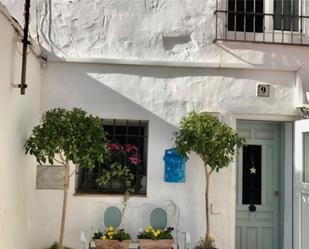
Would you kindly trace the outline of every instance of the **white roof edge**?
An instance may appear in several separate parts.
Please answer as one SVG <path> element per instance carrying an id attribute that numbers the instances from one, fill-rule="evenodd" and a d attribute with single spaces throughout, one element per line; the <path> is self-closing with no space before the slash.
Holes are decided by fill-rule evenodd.
<path id="1" fill-rule="evenodd" d="M 282 66 L 276 65 L 272 66 L 262 65 L 252 65 L 244 63 L 230 62 L 230 63 L 215 61 L 196 61 L 192 62 L 188 61 L 155 60 L 116 58 L 96 58 L 74 57 L 67 57 L 59 58 L 49 58 L 48 61 L 53 62 L 83 63 L 96 64 L 118 65 L 135 66 L 165 67 L 193 68 L 206 68 L 213 69 L 211 68 L 220 69 L 242 69 L 261 70 L 274 71 L 297 72 L 301 66 L 297 65 L 292 67 L 290 66 Z"/>

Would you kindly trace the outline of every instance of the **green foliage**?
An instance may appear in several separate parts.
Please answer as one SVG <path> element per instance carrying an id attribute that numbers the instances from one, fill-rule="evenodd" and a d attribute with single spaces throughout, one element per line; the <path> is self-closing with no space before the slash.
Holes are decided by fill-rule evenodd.
<path id="1" fill-rule="evenodd" d="M 215 245 L 214 240 L 213 238 L 205 238 L 200 240 L 199 240 L 197 244 L 195 245 L 193 249 L 215 249 Z"/>
<path id="2" fill-rule="evenodd" d="M 155 229 L 151 227 L 153 226 L 149 226 L 145 228 L 143 232 L 142 230 L 138 235 L 138 239 L 147 239 L 156 240 L 169 239 L 173 239 L 172 232 L 174 229 L 171 227 L 169 227 L 163 230 L 159 229 L 155 230 Z"/>
<path id="3" fill-rule="evenodd" d="M 131 239 L 130 235 L 127 233 L 126 233 L 124 229 L 114 229 L 113 227 L 109 227 L 107 231 L 102 232 L 98 230 L 94 233 L 92 238 L 95 240 L 97 239 L 102 240 L 119 240 L 117 241 L 129 240 Z"/>
<path id="4" fill-rule="evenodd" d="M 94 168 L 96 163 L 104 161 L 104 157 L 107 152 L 107 140 L 106 135 L 102 126 L 102 121 L 100 118 L 89 115 L 83 110 L 76 108 L 70 111 L 61 108 L 58 108 L 47 111 L 43 115 L 41 124 L 34 127 L 32 134 L 27 140 L 24 146 L 27 154 L 29 153 L 35 156 L 39 164 L 44 164 L 48 162 L 49 164 L 53 165 L 55 161 L 64 165 L 66 165 L 68 161 L 72 161 L 75 164 L 92 169 Z"/>
<path id="5" fill-rule="evenodd" d="M 119 178 L 123 180 L 126 186 L 126 190 L 128 193 L 129 194 L 132 192 L 134 192 L 133 183 L 134 175 L 127 166 L 119 164 L 117 161 L 110 166 L 110 171 L 104 171 L 102 175 L 96 179 L 97 183 L 102 186 L 106 185 L 107 184 L 113 179 Z"/>
<path id="6" fill-rule="evenodd" d="M 200 156 L 206 166 L 207 165 L 213 170 L 219 171 L 222 167 L 227 167 L 232 160 L 237 148 L 241 147 L 246 141 L 241 137 L 229 126 L 221 122 L 214 116 L 207 114 L 199 114 L 195 112 L 191 112 L 188 116 L 183 118 L 180 123 L 180 131 L 176 133 L 176 137 L 175 142 L 177 151 L 188 159 L 189 152 L 195 152 Z"/>

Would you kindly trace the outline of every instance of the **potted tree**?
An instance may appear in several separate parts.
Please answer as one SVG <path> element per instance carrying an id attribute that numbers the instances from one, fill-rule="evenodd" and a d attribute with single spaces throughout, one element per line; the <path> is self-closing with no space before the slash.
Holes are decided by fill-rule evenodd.
<path id="1" fill-rule="evenodd" d="M 64 167 L 64 188 L 62 215 L 59 242 L 54 246 L 58 246 L 58 249 L 63 249 L 63 243 L 65 227 L 65 220 L 67 207 L 68 193 L 70 181 L 70 167 L 73 164 L 93 169 L 96 163 L 103 163 L 107 150 L 107 140 L 106 135 L 102 126 L 102 121 L 99 117 L 95 117 L 78 108 L 69 111 L 61 108 L 57 108 L 48 111 L 43 114 L 41 123 L 33 128 L 32 134 L 26 141 L 24 147 L 27 154 L 34 155 L 37 161 L 40 165 L 49 163 L 52 167 L 55 163 Z"/>
<path id="2" fill-rule="evenodd" d="M 191 112 L 180 121 L 180 130 L 175 135 L 175 142 L 177 151 L 188 159 L 189 152 L 195 152 L 202 160 L 204 164 L 206 182 L 205 195 L 206 217 L 206 234 L 205 239 L 202 239 L 197 246 L 197 248 L 210 249 L 214 248 L 214 239 L 211 235 L 211 232 L 209 218 L 209 201 L 210 179 L 213 172 L 217 172 L 221 169 L 229 166 L 233 159 L 237 148 L 243 146 L 245 142 L 244 138 L 240 137 L 233 129 L 210 114 L 199 114 L 195 112 Z"/>

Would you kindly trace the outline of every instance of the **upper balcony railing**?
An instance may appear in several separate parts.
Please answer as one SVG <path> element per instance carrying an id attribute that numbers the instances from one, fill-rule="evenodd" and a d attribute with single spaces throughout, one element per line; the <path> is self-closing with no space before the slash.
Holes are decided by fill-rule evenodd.
<path id="1" fill-rule="evenodd" d="M 309 8 L 309 0 L 216 0 L 216 9 L 215 13 L 216 23 L 216 40 L 246 42 L 277 44 L 300 45 L 309 45 L 309 16 L 305 15 L 306 9 Z"/>

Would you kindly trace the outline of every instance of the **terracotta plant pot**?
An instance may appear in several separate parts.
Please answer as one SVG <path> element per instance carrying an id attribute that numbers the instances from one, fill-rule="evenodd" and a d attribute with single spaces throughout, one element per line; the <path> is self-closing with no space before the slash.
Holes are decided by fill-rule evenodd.
<path id="1" fill-rule="evenodd" d="M 119 241 L 117 240 L 95 240 L 96 249 L 127 249 L 129 248 L 130 240 Z"/>
<path id="2" fill-rule="evenodd" d="M 140 239 L 139 241 L 139 245 L 140 249 L 171 249 L 174 241 L 171 239 L 154 240 L 146 239 Z"/>

